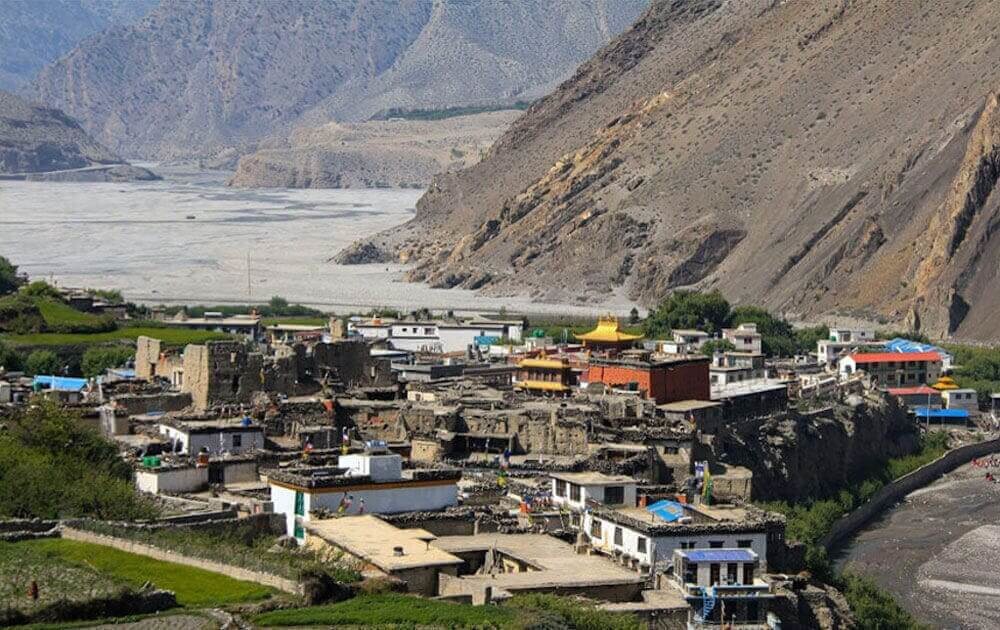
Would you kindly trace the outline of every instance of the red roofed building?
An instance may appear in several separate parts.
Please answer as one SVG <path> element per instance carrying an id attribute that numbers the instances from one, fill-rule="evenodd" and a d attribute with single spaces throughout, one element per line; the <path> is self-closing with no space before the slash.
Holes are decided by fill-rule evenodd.
<path id="1" fill-rule="evenodd" d="M 885 388 L 913 387 L 937 381 L 941 373 L 942 360 L 938 352 L 925 352 L 907 353 L 886 352 L 882 353 L 857 353 L 849 355 L 840 361 L 840 371 L 842 375 L 850 375 L 860 371 L 866 373 L 878 387 Z"/>

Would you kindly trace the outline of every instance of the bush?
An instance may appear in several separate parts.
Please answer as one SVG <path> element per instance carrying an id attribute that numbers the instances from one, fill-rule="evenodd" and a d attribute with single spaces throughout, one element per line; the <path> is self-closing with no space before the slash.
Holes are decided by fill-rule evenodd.
<path id="1" fill-rule="evenodd" d="M 734 344 L 725 339 L 714 339 L 705 342 L 702 346 L 700 352 L 705 355 L 711 357 L 716 352 L 725 352 L 734 351 L 736 348 Z"/>
<path id="2" fill-rule="evenodd" d="M 154 517 L 158 510 L 134 492 L 131 467 L 121 459 L 115 446 L 81 423 L 79 417 L 61 408 L 54 402 L 42 399 L 12 417 L 6 422 L 7 430 L 0 434 L 0 516 L 23 518 L 62 518 L 90 516 L 103 519 L 124 520 Z"/>
<path id="3" fill-rule="evenodd" d="M 59 374 L 61 367 L 58 357 L 54 352 L 47 350 L 34 350 L 27 358 L 24 365 L 25 371 L 31 375 L 50 375 Z"/>
<path id="4" fill-rule="evenodd" d="M 19 294 L 13 294 L 0 299 L 0 332 L 4 332 L 16 334 L 28 334 L 42 332 L 45 327 L 45 321 L 39 309 L 31 297 Z"/>
<path id="5" fill-rule="evenodd" d="M 891 595 L 879 587 L 871 578 L 845 572 L 837 585 L 843 592 L 860 628 L 864 630 L 883 630 L 890 629 L 899 630 L 918 629 L 923 627 L 908 613 L 897 604 Z"/>
<path id="6" fill-rule="evenodd" d="M 96 347 L 86 350 L 83 355 L 81 363 L 81 369 L 84 376 L 89 378 L 98 376 L 104 373 L 107 369 L 119 367 L 135 356 L 133 348 L 123 347 Z"/>
<path id="7" fill-rule="evenodd" d="M 56 288 L 44 281 L 39 280 L 31 282 L 20 289 L 20 293 L 25 296 L 37 298 L 46 298 L 58 301 L 62 301 L 62 296 Z"/>

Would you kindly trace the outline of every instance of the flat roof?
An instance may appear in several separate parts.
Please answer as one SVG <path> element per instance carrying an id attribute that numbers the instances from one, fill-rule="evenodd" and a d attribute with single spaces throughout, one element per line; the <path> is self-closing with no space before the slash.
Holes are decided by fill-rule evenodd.
<path id="1" fill-rule="evenodd" d="M 552 472 L 550 477 L 571 483 L 584 486 L 599 486 L 629 484 L 638 484 L 638 481 L 630 477 L 622 475 L 609 475 L 598 472 L 571 472 L 567 473 L 559 472 Z"/>
<path id="2" fill-rule="evenodd" d="M 646 369 L 677 364 L 694 363 L 707 363 L 711 361 L 711 358 L 703 355 L 691 354 L 660 354 L 647 360 L 619 358 L 591 357 L 590 363 L 594 365 L 619 365 L 635 367 L 641 369 Z"/>
<path id="3" fill-rule="evenodd" d="M 673 334 L 677 334 L 691 336 L 710 336 L 708 332 L 703 331 L 695 329 L 674 329 L 671 331 Z"/>
<path id="4" fill-rule="evenodd" d="M 472 536 L 443 536 L 431 544 L 450 553 L 457 554 L 494 549 L 500 553 L 520 559 L 534 566 L 539 570 L 514 573 L 501 573 L 489 575 L 471 575 L 458 578 L 469 583 L 478 583 L 512 591 L 560 587 L 582 587 L 612 584 L 632 584 L 644 582 L 645 576 L 617 565 L 603 557 L 577 554 L 571 545 L 546 534 L 508 534 L 491 533 Z"/>
<path id="5" fill-rule="evenodd" d="M 721 407 L 721 403 L 711 401 L 697 400 L 683 400 L 657 405 L 657 408 L 666 411 L 677 411 L 681 412 L 692 411 L 700 409 Z"/>
<path id="6" fill-rule="evenodd" d="M 421 567 L 455 565 L 464 563 L 458 557 L 429 543 L 438 537 L 423 529 L 404 529 L 398 528 L 373 515 L 358 515 L 307 522 L 305 528 L 308 533 L 340 548 L 351 554 L 388 572 Z M 395 547 L 402 547 L 402 555 L 395 555 Z"/>

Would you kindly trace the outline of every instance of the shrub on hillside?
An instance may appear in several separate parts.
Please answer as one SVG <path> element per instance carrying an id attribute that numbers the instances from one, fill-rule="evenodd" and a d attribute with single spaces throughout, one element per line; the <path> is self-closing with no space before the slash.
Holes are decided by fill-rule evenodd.
<path id="1" fill-rule="evenodd" d="M 0 341 L 0 368 L 7 371 L 17 371 L 22 369 L 24 361 L 20 354 L 11 347 Z"/>
<path id="2" fill-rule="evenodd" d="M 28 334 L 42 332 L 45 327 L 45 321 L 39 309 L 31 297 L 19 293 L 0 298 L 0 332 L 15 334 Z"/>
<path id="3" fill-rule="evenodd" d="M 30 282 L 30 283 L 20 289 L 20 293 L 26 296 L 38 298 L 45 298 L 62 301 L 62 296 L 56 288 L 46 282 L 41 280 Z"/>
<path id="4" fill-rule="evenodd" d="M 7 258 L 0 256 L 0 296 L 11 293 L 17 290 L 21 282 L 17 272 L 17 266 L 12 264 Z"/>

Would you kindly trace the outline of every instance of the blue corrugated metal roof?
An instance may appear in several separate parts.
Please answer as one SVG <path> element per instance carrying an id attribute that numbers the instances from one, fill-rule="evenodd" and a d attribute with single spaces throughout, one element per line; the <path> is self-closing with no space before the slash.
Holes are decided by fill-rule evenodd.
<path id="1" fill-rule="evenodd" d="M 917 417 L 924 418 L 930 418 L 967 419 L 969 416 L 969 411 L 965 409 L 936 409 L 924 407 L 916 407 L 915 410 Z"/>
<path id="2" fill-rule="evenodd" d="M 88 383 L 86 379 L 55 376 L 35 376 L 32 384 L 44 386 L 57 391 L 80 391 L 86 387 Z"/>
<path id="3" fill-rule="evenodd" d="M 918 342 L 902 338 L 895 338 L 885 342 L 884 346 L 887 351 L 905 353 L 928 352 L 938 352 L 939 354 L 951 356 L 950 354 L 938 347 L 933 345 Z"/>
<path id="4" fill-rule="evenodd" d="M 650 505 L 646 508 L 648 512 L 661 519 L 668 522 L 673 522 L 684 516 L 684 506 L 678 502 L 667 500 L 661 500 Z"/>
<path id="5" fill-rule="evenodd" d="M 751 549 L 738 548 L 740 549 L 697 549 L 684 551 L 690 561 L 699 563 L 704 562 L 751 562 L 756 559 L 756 555 Z"/>

